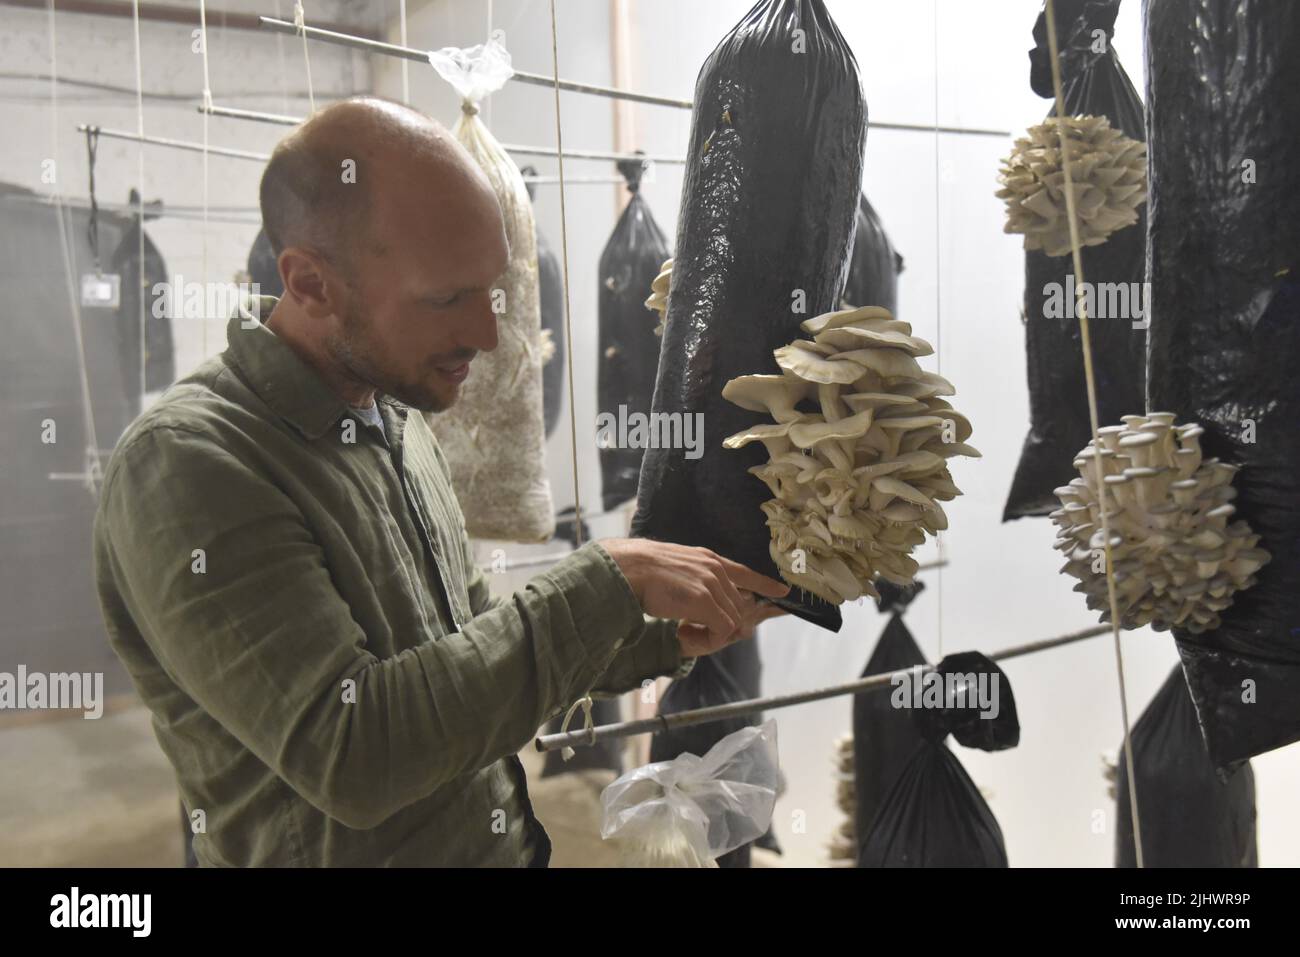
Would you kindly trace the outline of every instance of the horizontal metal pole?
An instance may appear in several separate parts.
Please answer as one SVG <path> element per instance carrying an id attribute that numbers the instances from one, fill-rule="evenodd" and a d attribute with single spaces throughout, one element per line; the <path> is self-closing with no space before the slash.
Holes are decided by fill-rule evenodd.
<path id="1" fill-rule="evenodd" d="M 215 116 L 261 122 L 277 125 L 292 126 L 300 124 L 306 118 L 266 112 L 219 106 L 198 105 L 197 110 Z M 608 151 L 572 149 L 565 149 L 565 158 L 618 161 L 645 161 L 668 164 L 685 164 L 685 157 Z M 508 152 L 522 155 L 555 157 L 559 154 L 554 146 L 537 146 L 503 143 L 502 147 Z"/>
<path id="2" fill-rule="evenodd" d="M 81 132 L 93 131 L 106 138 L 120 139 L 160 146 L 240 159 L 266 162 L 270 157 L 266 154 L 210 145 L 206 147 L 201 143 L 139 134 L 131 132 L 109 129 L 81 123 L 77 128 Z"/>
<path id="3" fill-rule="evenodd" d="M 536 737 L 534 742 L 537 751 L 551 751 L 566 747 L 580 747 L 615 738 L 622 738 L 739 717 L 745 717 L 761 712 L 837 697 L 880 690 L 891 685 L 896 676 L 916 672 L 918 668 L 909 668 L 868 676 L 849 683 L 785 695 L 753 699 L 636 720 Z M 1020 645 L 988 656 L 992 661 L 1002 661 L 1110 633 L 1111 625 L 1100 625 L 1074 633 Z M 921 666 L 921 672 L 933 671 L 933 665 Z"/>
<path id="4" fill-rule="evenodd" d="M 430 51 L 411 48 L 318 28 L 307 26 L 301 31 L 309 39 L 365 50 L 373 53 L 427 64 Z M 610 87 L 560 79 L 557 85 L 563 90 L 643 103 L 689 109 L 692 105 L 691 101 L 621 90 Z M 557 82 L 554 77 L 516 70 L 510 80 L 553 88 Z M 262 25 L 276 32 L 297 35 L 301 32 L 292 22 L 269 17 L 260 17 Z"/>
<path id="5" fill-rule="evenodd" d="M 373 40 L 306 25 L 301 32 L 292 22 L 270 17 L 260 17 L 261 23 L 268 28 L 277 32 L 297 35 L 303 33 L 310 39 L 346 46 L 400 59 L 428 63 L 428 51 Z M 563 90 L 623 100 L 690 110 L 693 106 L 693 101 L 622 90 L 606 86 L 553 78 L 543 74 L 515 71 L 510 80 L 552 88 L 557 86 Z M 870 128 L 901 131 L 1006 137 L 1011 135 L 1010 131 L 931 125 L 882 122 L 867 120 Z"/>
<path id="6" fill-rule="evenodd" d="M 198 112 L 221 117 L 253 121 L 285 126 L 296 126 L 303 122 L 305 118 L 290 115 L 238 108 L 218 106 L 206 106 L 200 103 L 197 107 Z"/>
<path id="7" fill-rule="evenodd" d="M 90 203 L 87 199 L 19 194 L 10 194 L 0 198 L 7 203 L 86 210 L 90 208 Z M 254 207 L 210 206 L 207 219 L 211 222 L 258 225 L 260 221 L 260 211 Z M 161 218 L 171 218 L 191 220 L 203 220 L 202 207 L 164 204 L 157 206 L 146 205 L 144 212 L 146 220 Z M 101 213 L 114 213 L 130 218 L 136 218 L 140 212 L 139 204 L 97 202 L 96 206 Z M 104 455 L 112 450 L 100 450 Z"/>
<path id="8" fill-rule="evenodd" d="M 203 143 L 150 136 L 142 136 L 135 133 L 83 125 L 77 128 L 82 132 L 93 129 L 101 136 L 202 153 L 205 149 Z M 213 146 L 209 146 L 205 151 L 213 155 L 263 162 L 269 161 L 270 155 Z M 585 185 L 596 184 L 615 185 L 627 182 L 623 177 L 569 176 L 564 179 L 565 184 Z M 523 176 L 524 183 L 551 185 L 559 183 L 559 178 L 555 176 Z M 210 222 L 215 218 L 209 215 Z"/>
<path id="9" fill-rule="evenodd" d="M 524 559 L 514 562 L 508 562 L 504 570 L 507 571 L 521 568 L 534 567 L 550 564 L 568 557 L 573 554 L 573 550 L 565 552 L 552 553 Z M 949 562 L 946 559 L 924 564 L 918 566 L 918 572 L 946 566 Z M 484 571 L 493 571 L 493 566 L 491 562 L 481 564 L 480 568 Z M 607 512 L 590 518 L 596 518 L 613 513 Z M 584 522 L 589 518 L 585 515 Z"/>
<path id="10" fill-rule="evenodd" d="M 565 176 L 563 181 L 566 185 L 570 184 L 585 185 L 594 184 L 617 185 L 625 185 L 627 180 L 620 176 Z M 529 176 L 523 175 L 524 183 L 544 185 L 558 185 L 561 181 L 558 176 L 548 175 Z"/>
<path id="11" fill-rule="evenodd" d="M 662 155 L 564 148 L 564 159 L 571 159 L 621 161 L 647 161 L 653 163 L 684 165 L 687 160 L 683 157 Z M 524 155 L 556 157 L 558 153 L 554 147 L 540 147 L 503 143 L 502 147 L 508 152 Z"/>
<path id="12" fill-rule="evenodd" d="M 140 21 L 152 21 L 181 24 L 196 27 L 201 24 L 197 3 L 179 4 L 142 2 L 137 6 Z M 89 14 L 130 19 L 135 13 L 133 2 L 121 0 L 57 0 L 55 6 L 58 13 Z M 221 9 L 215 9 L 210 5 L 207 10 L 207 19 L 210 29 L 234 29 L 252 31 L 260 29 L 257 18 L 249 14 Z M 49 0 L 0 0 L 1 5 L 47 10 L 50 6 Z M 327 26 L 345 26 L 329 22 Z"/>

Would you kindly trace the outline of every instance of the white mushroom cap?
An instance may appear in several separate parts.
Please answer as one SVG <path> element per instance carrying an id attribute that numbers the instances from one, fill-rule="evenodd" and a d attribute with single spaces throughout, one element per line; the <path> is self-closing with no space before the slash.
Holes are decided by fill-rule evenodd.
<path id="1" fill-rule="evenodd" d="M 850 351 L 839 353 L 827 361 L 851 362 L 889 378 L 919 375 L 921 371 L 914 358 L 905 352 L 892 348 L 858 348 Z M 859 371 L 856 377 L 853 381 L 862 376 Z"/>
<path id="2" fill-rule="evenodd" d="M 822 314 L 804 321 L 800 327 L 807 333 L 814 336 L 829 328 L 837 328 L 866 320 L 880 320 L 888 322 L 897 322 L 889 311 L 881 307 L 869 306 L 840 310 Z"/>
<path id="3" fill-rule="evenodd" d="M 781 375 L 757 375 L 740 376 L 727 382 L 722 391 L 722 397 L 746 410 L 758 412 L 769 412 L 777 422 L 790 422 L 799 419 L 801 415 L 794 406 L 808 396 L 809 389 L 800 382 Z"/>
<path id="4" fill-rule="evenodd" d="M 1270 559 L 1243 521 L 1227 525 L 1235 510 L 1229 502 L 1236 492 L 1229 484 L 1238 467 L 1212 459 L 1202 462 L 1196 440 L 1203 430 L 1193 422 L 1174 428 L 1175 418 L 1171 413 L 1154 413 L 1148 416 L 1124 416 L 1122 425 L 1100 430 L 1104 448 L 1099 452 L 1091 444 L 1074 459 L 1081 476 L 1056 491 L 1064 506 L 1050 515 L 1058 530 L 1056 547 L 1069 557 L 1064 572 L 1080 580 L 1075 590 L 1084 592 L 1089 606 L 1109 619 L 1106 575 L 1093 572 L 1095 550 L 1102 546 L 1102 512 L 1112 532 L 1111 559 L 1122 628 L 1133 628 L 1148 624 L 1161 631 L 1176 626 L 1196 633 L 1218 627 L 1219 613 L 1230 605 L 1233 593 L 1254 584 L 1253 573 Z M 1097 460 L 1105 466 L 1100 487 L 1095 486 Z"/>
<path id="5" fill-rule="evenodd" d="M 838 350 L 851 350 L 874 347 L 899 349 L 914 357 L 933 354 L 933 347 L 926 341 L 895 330 L 879 330 L 852 325 L 828 329 L 818 334 L 814 339 L 819 343 L 831 346 Z"/>
<path id="6" fill-rule="evenodd" d="M 835 603 L 875 591 L 870 582 L 878 575 L 901 584 L 910 580 L 917 567 L 909 552 L 948 524 L 941 504 L 961 494 L 947 469 L 950 456 L 980 454 L 962 441 L 944 442 L 944 437 L 963 440 L 971 435 L 970 421 L 938 396 L 955 392 L 947 379 L 921 369 L 915 358 L 933 352 L 928 343 L 911 335 L 911 328 L 876 306 L 824 314 L 802 324 L 816 339 L 800 339 L 774 351 L 781 376 L 743 376 L 727 384 L 723 396 L 749 410 L 767 410 L 774 420 L 726 438 L 728 449 L 762 440 L 770 461 L 749 471 L 767 484 L 774 497 L 762 505 L 772 537 L 771 555 L 785 581 Z M 806 563 L 795 570 L 794 551 L 801 550 Z"/>
<path id="7" fill-rule="evenodd" d="M 821 357 L 805 349 L 792 345 L 776 349 L 774 353 L 777 362 L 780 367 L 807 381 L 815 383 L 828 383 L 851 384 L 862 376 L 862 369 L 855 364 L 838 362 L 833 359 Z"/>

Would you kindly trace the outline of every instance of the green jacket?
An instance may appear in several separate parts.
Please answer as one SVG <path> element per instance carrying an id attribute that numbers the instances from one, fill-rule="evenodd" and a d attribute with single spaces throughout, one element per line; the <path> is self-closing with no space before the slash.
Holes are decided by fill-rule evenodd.
<path id="1" fill-rule="evenodd" d="M 152 714 L 157 739 L 176 771 L 184 806 L 203 827 L 195 836 L 195 853 L 202 865 L 395 865 L 544 866 L 551 846 L 531 809 L 522 765 L 515 756 L 543 723 L 591 689 L 613 694 L 635 688 L 647 677 L 690 670 L 675 639 L 676 622 L 646 617 L 617 564 L 598 543 L 586 544 L 508 598 L 494 598 L 473 557 L 443 455 L 424 418 L 391 398 L 378 398 L 386 433 L 363 423 L 288 346 L 241 308 L 228 327 L 229 348 L 177 383 L 126 431 L 106 470 L 94 534 L 97 586 L 111 642 Z"/>

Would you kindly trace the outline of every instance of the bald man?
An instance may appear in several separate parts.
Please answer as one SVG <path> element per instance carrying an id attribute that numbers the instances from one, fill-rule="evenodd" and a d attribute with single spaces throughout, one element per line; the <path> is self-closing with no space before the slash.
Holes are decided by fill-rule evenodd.
<path id="1" fill-rule="evenodd" d="M 508 598 L 493 597 L 473 557 L 444 457 L 422 414 L 451 408 L 479 353 L 495 348 L 498 333 L 489 298 L 508 256 L 501 212 L 487 178 L 446 131 L 417 111 L 363 97 L 325 108 L 277 146 L 262 179 L 260 204 L 285 295 L 242 304 L 228 325 L 228 348 L 171 387 L 122 437 L 106 470 L 95 530 L 96 579 L 110 640 L 151 711 L 158 740 L 176 770 L 199 864 L 221 866 L 546 866 L 551 844 L 532 812 L 518 752 L 545 721 L 588 693 L 617 694 L 655 676 L 684 674 L 695 660 L 747 635 L 776 609 L 756 596 L 782 597 L 789 587 L 704 550 L 638 539 L 589 542 Z"/>

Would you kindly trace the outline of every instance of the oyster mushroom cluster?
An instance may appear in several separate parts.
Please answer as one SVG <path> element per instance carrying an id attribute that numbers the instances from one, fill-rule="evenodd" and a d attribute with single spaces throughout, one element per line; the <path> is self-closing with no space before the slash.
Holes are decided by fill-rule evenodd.
<path id="1" fill-rule="evenodd" d="M 767 484 L 774 497 L 762 505 L 771 534 L 770 554 L 785 581 L 835 604 L 866 595 L 880 597 L 872 583 L 876 575 L 902 586 L 911 582 L 918 567 L 910 551 L 948 524 L 941 503 L 961 494 L 948 471 L 947 458 L 956 455 L 980 456 L 966 441 L 972 430 L 969 421 L 942 397 L 955 394 L 951 383 L 935 373 L 922 370 L 915 358 L 933 353 L 931 345 L 911 335 L 911 327 L 878 306 L 827 313 L 805 321 L 800 327 L 811 336 L 773 351 L 781 374 L 741 376 L 726 383 L 722 396 L 742 408 L 771 415 L 772 419 L 724 439 L 724 448 L 738 449 L 756 441 L 764 444 L 770 461 L 748 470 Z"/>
<path id="2" fill-rule="evenodd" d="M 1102 244 L 1112 232 L 1138 222 L 1137 208 L 1146 201 L 1146 145 L 1111 127 L 1107 117 L 1090 115 L 1064 118 L 1081 246 Z M 1071 247 L 1057 117 L 1028 129 L 1028 137 L 1017 139 L 1010 155 L 1003 160 L 999 180 L 1003 187 L 996 193 L 1007 205 L 1006 233 L 1023 233 L 1025 250 L 1041 249 L 1049 256 L 1067 255 Z"/>
<path id="3" fill-rule="evenodd" d="M 664 332 L 673 259 L 670 258 L 663 263 L 659 273 L 651 283 L 651 294 L 645 302 L 647 308 L 658 313 L 659 321 L 653 332 L 658 336 L 662 336 Z"/>
<path id="4" fill-rule="evenodd" d="M 1059 528 L 1055 546 L 1068 557 L 1062 571 L 1080 580 L 1073 590 L 1084 592 L 1089 608 L 1102 612 L 1102 621 L 1110 620 L 1104 557 L 1103 508 L 1109 525 L 1120 626 L 1129 629 L 1149 624 L 1160 631 L 1174 626 L 1196 634 L 1219 626 L 1219 613 L 1231 604 L 1234 593 L 1255 584 L 1254 573 L 1271 559 L 1269 553 L 1256 547 L 1259 539 L 1244 521 L 1230 522 L 1236 490 L 1230 485 L 1238 467 L 1213 458 L 1203 459 L 1198 437 L 1205 431 L 1195 423 L 1176 425 L 1173 413 L 1123 416 L 1123 424 L 1099 429 L 1100 451 L 1092 441 L 1073 461 L 1081 476 L 1055 491 L 1063 506 L 1049 515 Z M 1103 487 L 1096 486 L 1095 462 L 1100 457 Z"/>

